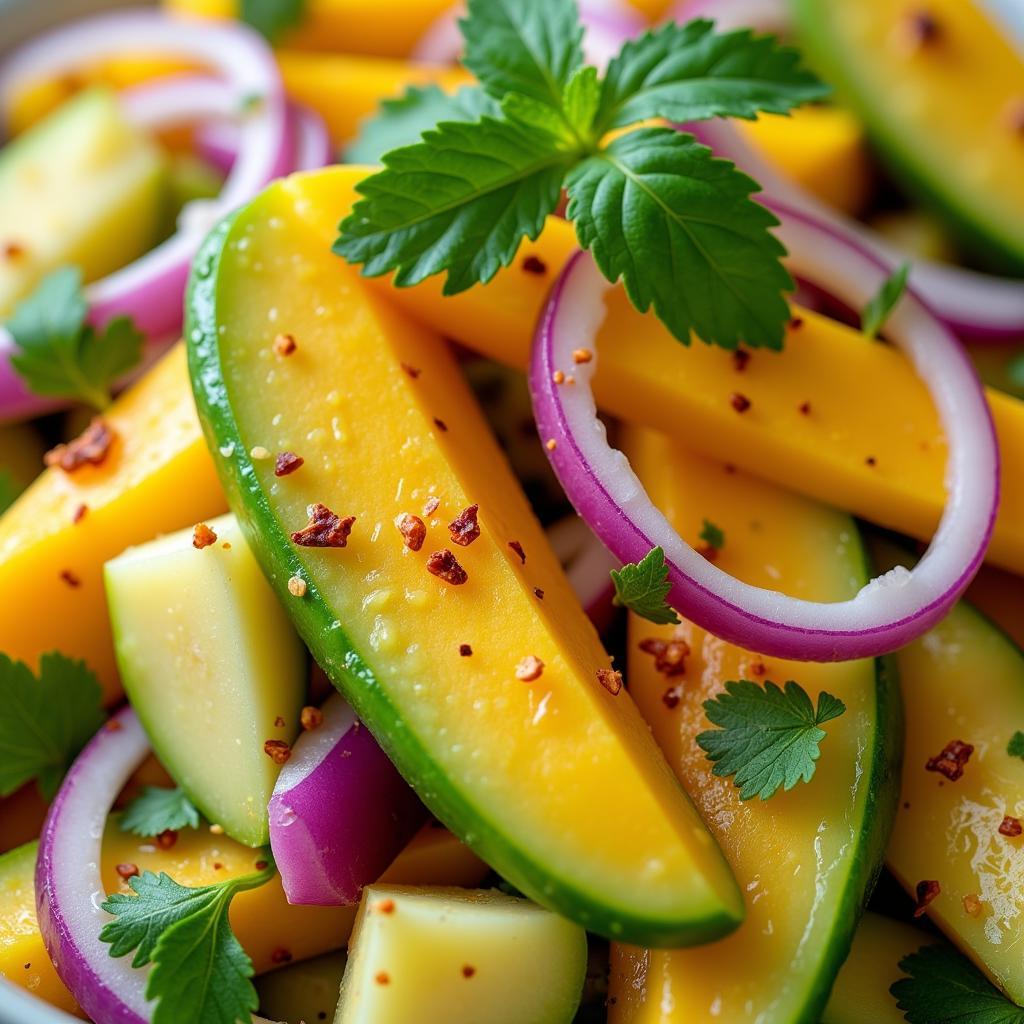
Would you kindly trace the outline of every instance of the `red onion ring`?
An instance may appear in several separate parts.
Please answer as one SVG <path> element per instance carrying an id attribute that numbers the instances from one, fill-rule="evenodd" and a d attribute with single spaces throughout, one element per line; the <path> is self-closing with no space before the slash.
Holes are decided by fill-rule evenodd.
<path id="1" fill-rule="evenodd" d="M 743 583 L 706 560 L 678 535 L 647 495 L 624 455 L 610 446 L 596 410 L 591 386 L 596 362 L 573 365 L 572 350 L 593 345 L 604 316 L 602 296 L 608 286 L 588 255 L 576 254 L 557 281 L 538 328 L 531 361 L 530 384 L 540 437 L 556 441 L 548 456 L 573 505 L 612 552 L 623 562 L 636 562 L 656 546 L 664 548 L 672 589 L 669 602 L 683 615 L 725 640 L 762 654 L 808 661 L 844 660 L 882 654 L 907 644 L 941 619 L 968 584 L 982 561 L 992 530 L 999 497 L 999 455 L 992 420 L 977 376 L 953 335 L 913 292 L 907 294 L 887 322 L 887 335 L 909 357 L 932 394 L 949 441 L 949 498 L 933 541 L 913 572 L 895 570 L 867 585 L 853 600 L 831 604 L 805 601 Z M 792 272 L 814 281 L 826 280 L 843 300 L 860 309 L 888 274 L 886 265 L 870 250 L 801 212 L 773 202 L 771 206 L 784 220 L 777 234 L 789 249 Z M 554 384 L 553 372 L 571 366 L 576 383 L 570 386 Z"/>
<path id="2" fill-rule="evenodd" d="M 100 872 L 102 838 L 107 817 L 120 790 L 150 752 L 149 742 L 134 712 L 127 707 L 101 728 L 72 765 L 49 811 L 40 841 L 35 877 L 37 916 L 42 937 L 60 978 L 94 1024 L 146 1024 L 151 1019 L 152 1003 L 145 998 L 144 992 L 149 971 L 131 967 L 131 957 L 111 958 L 109 946 L 98 939 L 102 928 L 112 917 L 100 906 L 106 896 Z M 253 1024 L 269 1024 L 255 1015 Z"/>
<path id="3" fill-rule="evenodd" d="M 621 563 L 611 555 L 582 518 L 572 514 L 552 524 L 546 531 L 549 543 L 562 564 L 574 593 L 590 619 L 600 631 L 610 623 L 613 611 L 612 599 L 614 590 L 609 571 L 620 568 Z"/>

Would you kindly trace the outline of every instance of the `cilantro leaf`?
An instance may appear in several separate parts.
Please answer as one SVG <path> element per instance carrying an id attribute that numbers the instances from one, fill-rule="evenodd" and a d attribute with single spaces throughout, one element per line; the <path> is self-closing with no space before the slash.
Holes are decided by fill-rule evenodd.
<path id="1" fill-rule="evenodd" d="M 113 894 L 103 903 L 103 909 L 115 916 L 101 931 L 100 940 L 111 945 L 110 956 L 119 958 L 135 950 L 132 967 L 154 964 L 147 980 L 146 997 L 156 1001 L 152 1024 L 173 1024 L 184 1019 L 201 1024 L 233 1024 L 247 1020 L 259 1003 L 252 981 L 253 965 L 231 930 L 228 913 L 232 899 L 237 892 L 262 886 L 276 873 L 272 863 L 268 863 L 260 870 L 213 885 L 195 888 L 183 887 L 163 872 L 159 875 L 148 872 L 129 880 L 135 895 Z"/>
<path id="2" fill-rule="evenodd" d="M 656 624 L 673 624 L 681 622 L 676 613 L 666 602 L 671 586 L 668 580 L 668 572 L 663 549 L 655 546 L 639 563 L 627 563 L 619 570 L 611 570 L 610 574 L 615 589 L 614 604 L 626 607 L 638 615 Z"/>
<path id="3" fill-rule="evenodd" d="M 583 31 L 574 0 L 469 0 L 467 17 L 460 22 L 465 41 L 463 63 L 479 80 L 487 92 L 499 99 L 513 92 L 538 101 L 561 112 L 563 92 L 572 75 L 583 63 L 582 40 Z"/>
<path id="4" fill-rule="evenodd" d="M 253 27 L 271 42 L 276 42 L 286 29 L 296 26 L 301 22 L 306 9 L 306 0 L 240 0 L 239 13 L 241 20 Z"/>
<path id="5" fill-rule="evenodd" d="M 730 163 L 716 158 L 690 135 L 665 128 L 643 128 L 622 136 L 574 168 L 568 175 L 568 217 L 574 221 L 580 244 L 591 251 L 599 268 L 611 282 L 621 278 L 632 304 L 643 313 L 651 306 L 677 339 L 688 345 L 691 331 L 724 347 L 735 348 L 739 343 L 781 349 L 788 307 L 781 293 L 793 287 L 791 277 L 778 261 L 785 249 L 767 229 L 778 223 L 771 213 L 748 197 L 758 186 Z"/>
<path id="6" fill-rule="evenodd" d="M 120 817 L 121 830 L 143 837 L 157 836 L 168 830 L 177 831 L 186 827 L 198 828 L 200 823 L 199 812 L 180 788 L 146 786 L 143 791 L 125 810 Z"/>
<path id="7" fill-rule="evenodd" d="M 0 515 L 14 503 L 21 490 L 16 484 L 13 477 L 9 471 L 4 469 L 0 469 Z"/>
<path id="8" fill-rule="evenodd" d="M 820 725 L 843 714 L 846 709 L 842 701 L 825 692 L 820 693 L 816 711 L 808 694 L 795 681 L 786 682 L 784 691 L 770 681 L 763 687 L 747 680 L 726 682 L 725 691 L 703 705 L 708 719 L 719 728 L 700 733 L 695 740 L 714 764 L 713 773 L 719 776 L 734 776 L 734 784 L 741 789 L 741 799 L 746 800 L 758 796 L 767 801 L 781 786 L 788 791 L 799 781 L 809 782 L 814 773 L 820 742 L 827 735 Z"/>
<path id="9" fill-rule="evenodd" d="M 72 660 L 56 652 L 41 655 L 38 679 L 27 665 L 0 653 L 0 796 L 6 796 L 34 778 L 44 799 L 51 799 L 71 763 L 105 719 L 101 704 L 102 692 L 99 682 L 83 661 Z"/>
<path id="10" fill-rule="evenodd" d="M 710 547 L 716 550 L 720 550 L 724 547 L 725 541 L 725 536 L 724 531 L 710 520 L 704 518 L 702 524 L 702 528 L 697 538 L 702 541 Z"/>
<path id="11" fill-rule="evenodd" d="M 877 292 L 865 306 L 861 316 L 862 333 L 869 338 L 875 338 L 886 322 L 906 290 L 910 264 L 905 262 L 885 280 Z"/>
<path id="12" fill-rule="evenodd" d="M 909 1024 L 960 1024 L 969 1020 L 973 1024 L 1024 1024 L 1024 1010 L 1009 1000 L 967 959 L 947 945 L 925 946 L 900 961 L 899 966 L 909 977 L 902 978 L 891 985 L 890 990 Z"/>
<path id="13" fill-rule="evenodd" d="M 805 102 L 823 99 L 829 90 L 814 74 L 801 67 L 798 51 L 779 45 L 772 36 L 756 36 L 749 28 L 715 34 L 713 21 L 698 19 L 681 26 L 672 22 L 624 44 L 620 53 L 610 61 L 603 85 L 597 123 L 600 133 L 656 116 L 678 123 L 727 116 L 754 119 L 760 111 L 784 113 Z"/>
<path id="14" fill-rule="evenodd" d="M 524 236 L 534 240 L 559 201 L 561 180 L 572 158 L 554 136 L 486 115 L 474 125 L 446 121 L 424 135 L 423 142 L 388 153 L 383 171 L 359 183 L 357 189 L 363 196 L 343 223 L 333 250 L 353 263 L 362 263 L 365 276 L 377 276 L 395 270 L 395 283 L 400 286 L 412 285 L 434 274 L 447 270 L 444 294 L 454 294 L 493 277 L 500 267 L 511 263 Z"/>
<path id="15" fill-rule="evenodd" d="M 1007 754 L 1010 756 L 1024 758 L 1024 731 L 1016 730 L 1007 745 Z"/>
<path id="16" fill-rule="evenodd" d="M 127 318 L 119 317 L 109 322 L 101 333 L 86 323 L 88 308 L 82 291 L 81 272 L 77 267 L 64 267 L 49 274 L 29 296 L 18 304 L 7 326 L 19 351 L 11 356 L 11 364 L 35 394 L 78 399 L 101 411 L 109 405 L 111 384 L 141 361 L 143 337 Z"/>

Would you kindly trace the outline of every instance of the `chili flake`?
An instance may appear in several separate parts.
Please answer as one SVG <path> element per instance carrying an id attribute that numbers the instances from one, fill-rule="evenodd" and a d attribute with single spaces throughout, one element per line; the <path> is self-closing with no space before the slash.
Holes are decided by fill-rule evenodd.
<path id="1" fill-rule="evenodd" d="M 877 465 L 877 459 L 873 456 L 867 456 L 865 459 L 865 464 L 870 467 L 873 467 Z"/>
<path id="2" fill-rule="evenodd" d="M 926 770 L 940 773 L 950 781 L 956 781 L 962 777 L 965 767 L 974 749 L 973 745 L 954 739 L 945 746 L 939 755 L 931 758 L 926 762 Z"/>
<path id="3" fill-rule="evenodd" d="M 79 524 L 84 518 L 88 511 L 88 506 L 83 503 L 77 506 L 72 516 L 72 524 L 75 525 Z"/>
<path id="4" fill-rule="evenodd" d="M 583 364 L 591 362 L 593 358 L 593 352 L 587 348 L 577 348 L 572 352 L 572 357 L 575 364 Z"/>
<path id="5" fill-rule="evenodd" d="M 743 413 L 751 407 L 751 400 L 744 395 L 738 392 L 734 392 L 730 398 L 730 403 L 733 409 L 739 413 Z"/>
<path id="6" fill-rule="evenodd" d="M 528 655 L 520 661 L 515 670 L 515 677 L 519 680 L 525 682 L 532 682 L 539 678 L 542 674 L 545 666 L 543 661 L 534 655 Z"/>
<path id="7" fill-rule="evenodd" d="M 662 701 L 669 710 L 673 710 L 679 705 L 682 695 L 682 688 L 678 685 L 667 688 L 662 696 Z"/>
<path id="8" fill-rule="evenodd" d="M 559 370 L 555 370 L 552 375 L 553 384 L 560 385 L 565 382 L 565 375 L 563 371 Z"/>
<path id="9" fill-rule="evenodd" d="M 417 379 L 421 374 L 422 370 L 402 361 L 400 364 L 402 370 L 412 379 Z"/>
<path id="10" fill-rule="evenodd" d="M 294 575 L 289 578 L 287 585 L 289 593 L 296 598 L 301 598 L 305 596 L 307 592 L 307 583 L 303 578 L 297 575 Z"/>
<path id="11" fill-rule="evenodd" d="M 436 427 L 442 432 L 447 432 L 448 430 L 447 424 L 441 419 L 437 417 L 433 417 L 433 421 Z"/>
<path id="12" fill-rule="evenodd" d="M 274 353 L 281 357 L 286 357 L 291 355 L 297 350 L 297 344 L 293 335 L 285 333 L 280 333 L 275 336 L 272 346 Z"/>
<path id="13" fill-rule="evenodd" d="M 9 241 L 4 243 L 2 248 L 3 256 L 8 260 L 13 262 L 25 255 L 26 251 L 25 247 L 20 243 L 13 241 Z"/>
<path id="14" fill-rule="evenodd" d="M 623 683 L 623 678 L 621 672 L 607 668 L 601 668 L 597 670 L 597 677 L 602 686 L 613 695 L 617 695 L 621 691 Z"/>
<path id="15" fill-rule="evenodd" d="M 941 893 L 941 888 L 939 882 L 935 880 L 924 880 L 917 883 L 916 890 L 916 896 L 917 902 L 913 914 L 915 918 L 921 917 L 925 913 L 928 906 Z"/>
<path id="16" fill-rule="evenodd" d="M 545 447 L 548 451 L 552 451 L 556 450 L 557 446 L 557 440 L 553 439 L 548 439 L 545 443 Z"/>
<path id="17" fill-rule="evenodd" d="M 341 518 L 320 502 L 307 506 L 308 523 L 303 529 L 291 534 L 292 541 L 298 545 L 306 547 L 331 548 L 345 548 L 355 520 L 352 516 Z"/>
<path id="18" fill-rule="evenodd" d="M 409 513 L 402 513 L 395 519 L 395 524 L 404 539 L 405 546 L 413 551 L 418 551 L 422 548 L 426 535 L 426 526 L 421 518 Z"/>
<path id="19" fill-rule="evenodd" d="M 811 411 L 811 403 L 805 400 L 799 405 L 798 410 L 800 414 L 805 416 L 810 415 Z"/>
<path id="20" fill-rule="evenodd" d="M 792 330 L 797 330 L 802 327 L 803 323 L 804 323 L 803 318 L 796 316 L 789 319 L 789 328 Z"/>
<path id="21" fill-rule="evenodd" d="M 204 523 L 199 523 L 194 526 L 192 543 L 194 548 L 201 550 L 214 544 L 217 540 L 217 533 Z"/>
<path id="22" fill-rule="evenodd" d="M 46 453 L 43 460 L 47 467 L 57 466 L 67 473 L 72 473 L 86 465 L 100 466 L 106 459 L 115 440 L 115 434 L 101 417 L 95 417 L 83 433 L 77 438 L 65 444 L 59 445 Z"/>
<path id="23" fill-rule="evenodd" d="M 533 592 L 536 598 L 540 600 L 544 600 L 545 593 L 543 589 L 538 587 L 534 587 Z"/>
<path id="24" fill-rule="evenodd" d="M 465 508 L 448 526 L 452 542 L 461 546 L 470 546 L 480 535 L 480 529 L 478 521 L 478 505 L 474 504 Z"/>
<path id="25" fill-rule="evenodd" d="M 1020 836 L 1024 831 L 1024 827 L 1018 818 L 1007 815 L 1003 819 L 998 829 L 999 833 L 1003 835 L 1011 838 Z"/>
<path id="26" fill-rule="evenodd" d="M 387 898 L 377 902 L 374 906 L 374 910 L 379 913 L 389 915 L 393 913 L 395 909 L 395 904 L 393 899 Z"/>
<path id="27" fill-rule="evenodd" d="M 476 971 L 475 967 L 466 963 L 462 968 L 462 973 L 463 977 L 467 979 L 471 978 L 475 975 Z"/>
<path id="28" fill-rule="evenodd" d="M 650 637 L 640 641 L 639 646 L 640 650 L 653 656 L 655 660 L 655 667 L 657 671 L 670 678 L 685 675 L 685 658 L 692 652 L 689 644 L 681 638 L 674 638 L 669 641 L 656 637 Z"/>
<path id="29" fill-rule="evenodd" d="M 314 706 L 304 706 L 300 715 L 300 720 L 302 728 L 306 731 L 312 731 L 318 728 L 323 724 L 324 716 L 322 711 L 318 708 Z"/>
<path id="30" fill-rule="evenodd" d="M 387 985 L 390 980 L 389 976 L 386 971 L 381 971 L 376 974 L 375 979 L 376 983 L 382 985 Z"/>
<path id="31" fill-rule="evenodd" d="M 276 459 L 274 472 L 276 477 L 283 477 L 289 475 L 299 469 L 305 463 L 303 458 L 290 451 L 283 451 L 277 455 Z"/>
<path id="32" fill-rule="evenodd" d="M 287 742 L 275 739 L 267 739 L 264 744 L 264 751 L 277 765 L 283 765 L 290 759 L 291 753 L 291 747 Z"/>
<path id="33" fill-rule="evenodd" d="M 941 37 L 941 26 L 935 17 L 928 10 L 920 9 L 910 13 L 906 20 L 906 28 L 909 41 L 916 47 L 927 45 L 935 42 Z"/>
<path id="34" fill-rule="evenodd" d="M 972 917 L 978 917 L 982 911 L 982 902 L 976 894 L 971 893 L 963 896 L 962 901 L 963 908 L 968 915 Z"/>
<path id="35" fill-rule="evenodd" d="M 292 954 L 287 948 L 281 947 L 276 947 L 271 954 L 271 961 L 275 964 L 283 964 L 291 962 L 293 958 Z"/>
<path id="36" fill-rule="evenodd" d="M 736 349 L 732 354 L 733 365 L 736 372 L 742 372 L 746 369 L 751 357 L 751 353 L 744 349 Z"/>
<path id="37" fill-rule="evenodd" d="M 81 586 L 81 580 L 75 573 L 68 569 L 60 571 L 59 577 L 65 584 L 72 588 L 76 589 Z"/>
<path id="38" fill-rule="evenodd" d="M 426 566 L 427 571 L 454 586 L 458 586 L 467 582 L 469 576 L 449 549 L 442 549 L 431 554 L 427 560 Z"/>
<path id="39" fill-rule="evenodd" d="M 424 505 L 423 512 L 424 516 L 430 516 L 436 511 L 440 504 L 440 499 L 436 496 L 431 496 Z"/>
<path id="40" fill-rule="evenodd" d="M 279 715 L 275 718 L 274 725 L 277 728 L 282 728 L 286 725 L 285 719 Z"/>
<path id="41" fill-rule="evenodd" d="M 526 554 L 520 542 L 516 540 L 508 541 L 508 547 L 520 558 L 521 564 L 525 564 L 526 560 Z"/>
<path id="42" fill-rule="evenodd" d="M 133 863 L 123 863 L 116 865 L 116 871 L 120 878 L 127 881 L 130 878 L 139 876 L 140 871 L 137 865 Z"/>
<path id="43" fill-rule="evenodd" d="M 459 653 L 461 657 L 467 657 L 472 656 L 473 653 L 471 645 L 467 643 L 462 643 L 459 647 Z"/>
<path id="44" fill-rule="evenodd" d="M 178 837 L 178 831 L 171 829 L 166 829 L 156 836 L 156 842 L 159 847 L 164 850 L 170 849 L 176 844 Z"/>
<path id="45" fill-rule="evenodd" d="M 544 275 L 547 271 L 547 266 L 540 258 L 535 255 L 529 255 L 522 260 L 522 268 L 525 272 L 538 275 Z"/>

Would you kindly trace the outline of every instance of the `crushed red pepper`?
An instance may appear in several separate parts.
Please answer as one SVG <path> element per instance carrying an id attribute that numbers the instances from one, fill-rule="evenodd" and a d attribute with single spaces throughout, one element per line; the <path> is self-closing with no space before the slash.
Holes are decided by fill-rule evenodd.
<path id="1" fill-rule="evenodd" d="M 478 520 L 478 513 L 479 507 L 476 503 L 462 510 L 456 518 L 448 526 L 452 542 L 460 546 L 468 546 L 478 539 L 481 533 Z"/>
<path id="2" fill-rule="evenodd" d="M 375 979 L 376 983 L 382 985 L 387 985 L 390 980 L 389 976 L 386 971 L 381 971 L 376 974 Z"/>
<path id="3" fill-rule="evenodd" d="M 199 523 L 194 526 L 192 544 L 195 549 L 200 550 L 213 545 L 217 540 L 217 533 L 204 523 Z"/>
<path id="4" fill-rule="evenodd" d="M 312 731 L 318 728 L 322 725 L 324 718 L 323 712 L 318 708 L 314 706 L 304 706 L 300 715 L 300 722 L 304 731 Z"/>
<path id="5" fill-rule="evenodd" d="M 72 525 L 78 525 L 84 518 L 88 511 L 88 505 L 82 503 L 77 506 L 72 516 Z"/>
<path id="6" fill-rule="evenodd" d="M 623 678 L 621 672 L 607 668 L 601 668 L 597 670 L 597 678 L 601 685 L 613 695 L 617 695 L 621 691 L 623 683 Z"/>
<path id="7" fill-rule="evenodd" d="M 905 24 L 907 36 L 910 43 L 916 47 L 921 47 L 934 43 L 939 40 L 942 34 L 941 25 L 932 13 L 924 9 L 920 9 L 908 13 Z"/>
<path id="8" fill-rule="evenodd" d="M 536 598 L 540 600 L 544 600 L 545 593 L 543 589 L 538 587 L 534 587 L 533 592 Z"/>
<path id="9" fill-rule="evenodd" d="M 461 657 L 467 657 L 472 656 L 473 653 L 471 645 L 467 643 L 462 643 L 459 647 L 459 653 Z"/>
<path id="10" fill-rule="evenodd" d="M 656 637 L 642 639 L 638 645 L 640 650 L 654 657 L 656 670 L 669 678 L 685 675 L 685 658 L 692 652 L 689 644 L 683 639 L 676 637 L 669 641 Z"/>
<path id="11" fill-rule="evenodd" d="M 806 416 L 811 414 L 811 403 L 805 400 L 799 405 L 798 410 L 801 414 Z"/>
<path id="12" fill-rule="evenodd" d="M 956 781 L 962 777 L 966 765 L 974 749 L 973 745 L 954 739 L 948 743 L 938 755 L 929 759 L 926 763 L 926 770 L 940 773 L 950 781 Z"/>
<path id="13" fill-rule="evenodd" d="M 733 365 L 736 372 L 743 372 L 746 368 L 751 358 L 751 353 L 744 349 L 736 349 L 732 354 Z"/>
<path id="14" fill-rule="evenodd" d="M 508 547 L 520 558 L 521 564 L 526 564 L 526 554 L 520 542 L 516 540 L 508 541 Z"/>
<path id="15" fill-rule="evenodd" d="M 468 575 L 450 550 L 443 549 L 434 552 L 428 557 L 426 565 L 427 571 L 454 586 L 458 586 L 467 583 Z"/>
<path id="16" fill-rule="evenodd" d="M 173 848 L 177 841 L 178 837 L 178 831 L 171 829 L 167 829 L 156 836 L 156 842 L 159 848 L 166 850 Z"/>
<path id="17" fill-rule="evenodd" d="M 132 877 L 136 877 L 140 875 L 140 871 L 137 865 L 133 863 L 121 863 L 116 866 L 116 871 L 120 878 L 126 881 Z"/>
<path id="18" fill-rule="evenodd" d="M 870 467 L 873 467 L 877 465 L 877 459 L 873 456 L 867 456 L 865 460 L 865 464 Z"/>
<path id="19" fill-rule="evenodd" d="M 274 725 L 277 728 L 282 728 L 286 725 L 285 719 L 279 715 L 275 718 Z"/>
<path id="20" fill-rule="evenodd" d="M 547 266 L 540 258 L 535 255 L 529 255 L 522 260 L 522 268 L 525 272 L 538 275 L 544 275 L 547 271 Z"/>
<path id="21" fill-rule="evenodd" d="M 72 473 L 87 465 L 99 466 L 106 460 L 115 439 L 115 434 L 102 417 L 95 417 L 81 435 L 68 443 L 59 445 L 47 452 L 43 460 L 47 467 L 57 466 L 67 473 Z"/>
<path id="22" fill-rule="evenodd" d="M 669 710 L 673 710 L 679 705 L 682 695 L 682 688 L 678 685 L 667 688 L 662 695 L 662 701 Z"/>
<path id="23" fill-rule="evenodd" d="M 560 370 L 555 370 L 552 374 L 552 380 L 556 385 L 560 385 L 564 383 L 566 378 L 564 372 Z"/>
<path id="24" fill-rule="evenodd" d="M 462 973 L 463 977 L 467 979 L 471 978 L 475 975 L 476 971 L 475 967 L 466 963 L 462 968 Z"/>
<path id="25" fill-rule="evenodd" d="M 744 395 L 738 392 L 734 392 L 730 398 L 730 403 L 733 409 L 739 413 L 743 413 L 751 407 L 751 400 Z"/>
<path id="26" fill-rule="evenodd" d="M 1024 831 L 1024 827 L 1018 818 L 1007 815 L 1003 819 L 998 828 L 999 833 L 1003 835 L 1011 838 L 1020 836 Z"/>
<path id="27" fill-rule="evenodd" d="M 287 742 L 275 739 L 267 739 L 264 744 L 264 751 L 276 764 L 281 765 L 285 764 L 291 757 L 291 747 Z"/>
<path id="28" fill-rule="evenodd" d="M 941 890 L 939 882 L 935 880 L 924 880 L 917 883 L 916 890 L 916 905 L 912 915 L 917 919 L 925 913 L 928 906 L 940 894 Z"/>
<path id="29" fill-rule="evenodd" d="M 593 358 L 593 352 L 587 348 L 578 348 L 573 351 L 572 356 L 574 363 L 579 364 L 583 364 L 591 362 Z"/>
<path id="30" fill-rule="evenodd" d="M 433 421 L 436 427 L 442 432 L 447 432 L 448 430 L 447 424 L 441 419 L 437 417 L 433 417 Z"/>
<path id="31" fill-rule="evenodd" d="M 796 330 L 802 327 L 803 323 L 804 323 L 803 318 L 796 316 L 789 319 L 789 328 L 792 330 Z"/>
<path id="32" fill-rule="evenodd" d="M 962 904 L 965 911 L 969 916 L 974 917 L 979 916 L 982 910 L 982 902 L 976 894 L 971 893 L 963 896 L 962 900 Z"/>
<path id="33" fill-rule="evenodd" d="M 524 682 L 532 682 L 539 678 L 542 674 L 545 666 L 543 661 L 534 655 L 528 655 L 520 661 L 515 670 L 515 678 Z"/>
<path id="34" fill-rule="evenodd" d="M 293 958 L 292 952 L 284 947 L 276 947 L 271 954 L 271 961 L 275 964 L 283 964 L 291 962 Z"/>
<path id="35" fill-rule="evenodd" d="M 277 455 L 275 462 L 275 467 L 274 472 L 276 477 L 283 477 L 295 472 L 304 465 L 304 458 L 289 451 L 283 451 Z"/>
<path id="36" fill-rule="evenodd" d="M 303 529 L 291 534 L 292 541 L 300 546 L 326 548 L 345 548 L 355 520 L 352 516 L 341 518 L 320 502 L 307 506 L 308 523 Z"/>
<path id="37" fill-rule="evenodd" d="M 387 898 L 377 902 L 374 907 L 375 911 L 383 914 L 390 915 L 395 911 L 395 904 L 393 899 Z"/>
<path id="38" fill-rule="evenodd" d="M 272 347 L 275 354 L 282 357 L 287 357 L 293 354 L 297 348 L 297 344 L 293 335 L 285 333 L 280 333 L 275 336 Z"/>
<path id="39" fill-rule="evenodd" d="M 421 369 L 401 361 L 400 365 L 402 370 L 412 379 L 417 379 L 421 374 Z"/>
<path id="40" fill-rule="evenodd" d="M 426 537 L 426 527 L 421 517 L 408 513 L 402 513 L 395 520 L 396 527 L 402 535 L 406 547 L 413 551 L 419 551 L 422 547 Z"/>
<path id="41" fill-rule="evenodd" d="M 76 589 L 81 586 L 81 580 L 73 571 L 66 569 L 60 572 L 59 577 L 65 584 L 72 588 Z"/>
<path id="42" fill-rule="evenodd" d="M 3 254 L 6 259 L 13 262 L 19 259 L 26 254 L 26 248 L 21 244 L 14 241 L 9 241 L 4 243 L 3 248 Z"/>

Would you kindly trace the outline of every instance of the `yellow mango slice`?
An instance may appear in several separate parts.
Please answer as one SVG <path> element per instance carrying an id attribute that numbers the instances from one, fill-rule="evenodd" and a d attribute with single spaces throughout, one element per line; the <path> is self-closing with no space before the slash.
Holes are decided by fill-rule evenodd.
<path id="1" fill-rule="evenodd" d="M 0 650 L 35 667 L 41 654 L 56 648 L 68 656 L 84 659 L 101 679 L 107 704 L 116 701 L 120 694 L 102 579 L 103 563 L 130 546 L 221 513 L 227 508 L 196 418 L 182 348 L 176 347 L 112 405 L 104 417 L 117 438 L 102 465 L 87 465 L 70 474 L 57 467 L 48 468 L 0 519 Z"/>

